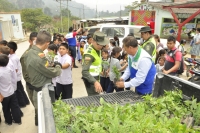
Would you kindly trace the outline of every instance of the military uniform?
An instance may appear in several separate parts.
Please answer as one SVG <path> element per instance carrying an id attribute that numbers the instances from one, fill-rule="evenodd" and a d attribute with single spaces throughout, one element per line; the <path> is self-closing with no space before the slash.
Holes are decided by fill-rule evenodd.
<path id="1" fill-rule="evenodd" d="M 31 85 L 31 88 L 34 89 L 33 94 L 33 104 L 35 108 L 35 112 L 36 116 L 35 117 L 35 122 L 37 126 L 37 117 L 38 119 L 37 112 L 37 107 L 38 109 L 37 102 L 37 92 L 42 90 L 42 88 L 45 84 L 50 83 L 51 83 L 52 79 L 53 78 L 59 76 L 61 73 L 61 69 L 60 65 L 56 65 L 55 67 L 50 67 L 48 66 L 48 62 L 45 56 L 45 55 L 42 50 L 37 47 L 38 46 L 33 45 L 31 49 L 27 52 L 25 57 L 24 60 L 26 63 L 25 67 L 26 65 L 27 74 L 29 78 L 29 80 L 28 80 Z"/>
<path id="2" fill-rule="evenodd" d="M 94 84 L 97 80 L 99 83 L 100 78 L 99 75 L 102 69 L 101 62 L 102 61 L 101 56 L 101 51 L 95 49 L 93 45 L 94 44 L 90 45 L 84 53 L 82 61 L 83 61 L 82 68 L 82 78 L 84 82 L 88 95 L 89 96 L 94 95 L 98 95 L 98 94 L 95 90 Z M 104 46 L 109 43 L 109 41 L 102 32 L 97 31 L 97 32 L 94 33 L 93 40 L 96 41 L 97 44 L 100 45 Z"/>
<path id="3" fill-rule="evenodd" d="M 27 55 L 27 53 L 31 48 L 31 46 L 29 46 L 29 47 L 23 54 L 20 59 L 20 61 L 22 68 L 22 72 L 24 79 L 26 83 L 26 90 L 30 100 L 32 103 L 33 105 L 33 89 L 29 88 L 30 84 L 30 78 L 28 76 L 26 69 L 26 64 L 25 60 L 24 60 Z"/>
<path id="4" fill-rule="evenodd" d="M 154 62 L 155 64 L 156 54 L 156 42 L 154 38 L 155 37 L 150 36 L 146 41 L 145 39 L 145 42 L 141 45 L 144 50 L 148 53 L 150 53 L 148 54 L 152 56 L 153 63 Z M 147 27 L 142 27 L 139 32 L 146 32 L 151 31 L 150 27 L 146 26 Z"/>

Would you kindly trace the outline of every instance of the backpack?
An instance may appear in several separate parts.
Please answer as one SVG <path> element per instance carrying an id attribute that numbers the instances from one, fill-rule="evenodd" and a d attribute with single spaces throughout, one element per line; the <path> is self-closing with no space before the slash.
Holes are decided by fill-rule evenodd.
<path id="1" fill-rule="evenodd" d="M 179 69 L 177 70 L 177 74 L 182 74 L 184 71 L 184 62 L 183 57 L 182 57 Z M 172 57 L 174 60 L 175 63 L 175 56 L 176 52 L 182 52 L 177 49 L 173 51 L 172 53 Z"/>

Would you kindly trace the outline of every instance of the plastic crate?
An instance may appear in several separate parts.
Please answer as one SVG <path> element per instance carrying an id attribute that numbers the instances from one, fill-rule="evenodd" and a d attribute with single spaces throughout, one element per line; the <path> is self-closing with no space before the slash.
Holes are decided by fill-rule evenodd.
<path id="1" fill-rule="evenodd" d="M 143 101 L 142 100 L 141 96 L 132 91 L 121 91 L 123 92 L 119 92 L 106 94 L 91 96 L 78 98 L 68 99 L 66 99 L 62 100 L 68 104 L 75 106 L 89 106 L 91 105 L 100 106 L 100 98 L 102 98 L 106 101 L 105 102 L 113 104 L 117 103 L 121 105 L 124 105 L 128 103 L 133 104 L 137 102 Z"/>

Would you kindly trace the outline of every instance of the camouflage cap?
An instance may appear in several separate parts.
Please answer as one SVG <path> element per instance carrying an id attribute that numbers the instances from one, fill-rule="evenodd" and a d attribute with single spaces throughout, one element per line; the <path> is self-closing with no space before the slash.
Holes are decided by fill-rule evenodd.
<path id="1" fill-rule="evenodd" d="M 97 42 L 97 44 L 104 46 L 108 44 L 109 44 L 109 40 L 105 35 L 103 32 L 97 31 L 96 31 L 93 36 L 93 40 Z"/>

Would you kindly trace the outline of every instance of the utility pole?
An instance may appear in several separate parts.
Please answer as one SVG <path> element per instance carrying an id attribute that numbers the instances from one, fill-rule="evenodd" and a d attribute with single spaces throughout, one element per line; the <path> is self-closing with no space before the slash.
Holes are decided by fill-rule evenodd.
<path id="1" fill-rule="evenodd" d="M 82 20 L 81 13 L 81 9 L 79 9 L 79 18 L 81 18 Z"/>
<path id="2" fill-rule="evenodd" d="M 97 4 L 96 7 L 96 19 L 98 17 L 97 12 Z"/>
<path id="3" fill-rule="evenodd" d="M 120 6 L 120 19 L 121 17 L 121 4 Z"/>
<path id="4" fill-rule="evenodd" d="M 67 20 L 68 23 L 68 30 L 69 28 L 69 11 L 68 0 L 67 1 L 67 5 L 68 15 L 67 13 L 68 21 Z"/>
<path id="5" fill-rule="evenodd" d="M 63 34 L 63 28 L 62 17 L 62 13 L 61 4 L 61 0 L 60 1 L 60 12 L 61 24 L 61 31 Z"/>
<path id="6" fill-rule="evenodd" d="M 83 19 L 85 19 L 84 7 L 84 3 L 83 6 Z"/>
<path id="7" fill-rule="evenodd" d="M 68 29 L 69 27 L 69 11 L 70 11 L 68 7 L 68 1 L 72 1 L 70 0 L 59 0 L 60 2 L 60 12 L 61 24 L 61 28 L 63 33 L 63 28 L 62 15 L 62 11 L 61 6 L 62 8 L 61 3 L 61 1 L 67 1 L 67 6 L 68 14 L 67 12 L 68 22 Z M 57 0 L 56 0 L 57 2 L 59 1 Z"/>

